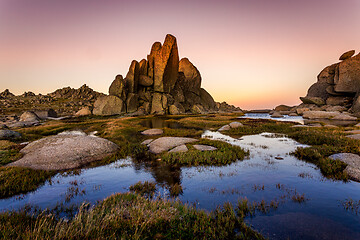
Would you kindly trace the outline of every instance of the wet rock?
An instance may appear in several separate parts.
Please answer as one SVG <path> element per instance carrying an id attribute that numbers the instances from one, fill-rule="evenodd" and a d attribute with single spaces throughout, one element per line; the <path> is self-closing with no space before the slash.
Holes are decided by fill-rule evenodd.
<path id="1" fill-rule="evenodd" d="M 158 154 L 165 151 L 169 151 L 168 150 L 173 148 L 184 144 L 193 142 L 198 141 L 197 139 L 181 137 L 161 137 L 153 141 L 149 144 L 149 150 L 151 153 Z"/>
<path id="2" fill-rule="evenodd" d="M 142 132 L 140 133 L 143 135 L 152 136 L 157 135 L 161 135 L 163 134 L 163 130 L 162 129 L 158 129 L 154 128 L 153 129 L 149 129 Z"/>
<path id="3" fill-rule="evenodd" d="M 94 136 L 89 136 L 82 134 L 74 134 L 69 133 L 47 137 L 30 143 L 24 148 L 20 152 L 24 154 L 22 158 L 8 165 L 9 166 L 25 167 L 34 169 L 49 170 L 61 170 L 77 168 L 94 161 L 100 160 L 117 152 L 119 148 L 117 145 L 105 139 Z"/>
<path id="4" fill-rule="evenodd" d="M 183 145 L 178 146 L 170 150 L 169 153 L 183 152 L 187 152 L 188 151 L 188 147 L 187 149 L 186 145 L 183 144 Z"/>
<path id="5" fill-rule="evenodd" d="M 104 96 L 97 99 L 94 104 L 93 114 L 96 115 L 115 115 L 120 114 L 125 112 L 125 105 L 123 101 L 119 98 L 115 96 Z"/>
<path id="6" fill-rule="evenodd" d="M 243 124 L 239 122 L 232 122 L 228 125 L 232 128 L 236 128 L 243 127 Z"/>
<path id="7" fill-rule="evenodd" d="M 329 158 L 336 160 L 335 159 L 342 161 L 348 165 L 345 169 L 345 172 L 353 179 L 357 181 L 360 181 L 360 156 L 355 154 L 349 153 L 340 153 L 329 156 Z"/>
<path id="8" fill-rule="evenodd" d="M 27 111 L 23 113 L 20 117 L 20 121 L 24 121 L 31 122 L 40 121 L 40 118 L 33 112 L 31 111 Z"/>
<path id="9" fill-rule="evenodd" d="M 355 50 L 351 50 L 349 51 L 348 51 L 344 53 L 340 56 L 339 60 L 345 60 L 352 57 L 355 53 Z"/>
<path id="10" fill-rule="evenodd" d="M 22 137 L 21 136 L 21 134 L 15 131 L 5 129 L 1 129 L 0 132 L 0 140 L 10 140 L 18 138 Z"/>
<path id="11" fill-rule="evenodd" d="M 226 125 L 222 126 L 219 130 L 218 128 L 218 131 L 227 131 L 231 129 L 230 125 Z"/>
<path id="12" fill-rule="evenodd" d="M 298 114 L 293 112 L 288 114 L 290 115 L 288 116 L 298 116 Z"/>
<path id="13" fill-rule="evenodd" d="M 204 145 L 193 145 L 193 146 L 196 150 L 203 151 L 212 151 L 217 150 L 217 148 L 212 146 Z"/>

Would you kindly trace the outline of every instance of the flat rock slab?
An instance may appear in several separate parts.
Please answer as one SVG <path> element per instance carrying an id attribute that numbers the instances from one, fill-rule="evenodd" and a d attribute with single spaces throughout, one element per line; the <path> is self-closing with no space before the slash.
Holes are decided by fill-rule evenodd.
<path id="1" fill-rule="evenodd" d="M 146 145 L 150 144 L 153 140 L 154 139 L 148 139 L 144 140 L 141 144 Z"/>
<path id="2" fill-rule="evenodd" d="M 334 154 L 328 157 L 335 160 L 336 159 L 337 159 L 347 164 L 349 165 L 345 168 L 345 172 L 353 179 L 357 181 L 360 181 L 360 156 L 355 154 L 349 153 L 337 153 L 339 154 Z"/>
<path id="3" fill-rule="evenodd" d="M 187 152 L 188 151 L 188 147 L 187 149 L 186 145 L 182 145 L 178 146 L 169 151 L 169 153 L 183 152 Z"/>
<path id="4" fill-rule="evenodd" d="M 360 127 L 360 123 L 359 123 L 354 126 L 356 127 Z"/>
<path id="5" fill-rule="evenodd" d="M 218 131 L 226 131 L 231 129 L 230 125 L 226 125 L 222 126 L 219 130 L 218 128 Z"/>
<path id="6" fill-rule="evenodd" d="M 353 134 L 360 134 L 360 130 L 353 130 L 349 131 L 344 132 L 346 133 Z"/>
<path id="7" fill-rule="evenodd" d="M 25 154 L 22 158 L 8 165 L 9 166 L 25 167 L 34 169 L 49 170 L 61 170 L 77 168 L 94 161 L 100 160 L 117 152 L 119 147 L 114 143 L 108 140 L 94 136 L 89 136 L 85 134 L 78 134 L 71 133 L 67 134 L 61 134 L 40 139 L 29 144 L 19 152 Z"/>
<path id="8" fill-rule="evenodd" d="M 355 135 L 350 135 L 346 136 L 346 137 L 357 140 L 360 140 L 360 134 L 353 134 Z"/>
<path id="9" fill-rule="evenodd" d="M 160 129 L 152 128 L 154 129 L 149 129 L 142 132 L 141 133 L 141 134 L 149 136 L 160 135 L 164 134 L 163 133 L 163 131 L 164 130 Z"/>
<path id="10" fill-rule="evenodd" d="M 212 151 L 217 150 L 217 148 L 212 146 L 204 145 L 193 145 L 194 148 L 200 151 Z"/>
<path id="11" fill-rule="evenodd" d="M 239 122 L 232 122 L 228 125 L 232 128 L 244 127 L 243 126 L 243 124 Z"/>
<path id="12" fill-rule="evenodd" d="M 184 144 L 194 142 L 199 140 L 193 138 L 177 137 L 161 137 L 151 142 L 148 146 L 149 146 L 149 150 L 151 153 L 158 154 L 162 152 L 167 151 L 173 148 Z"/>
<path id="13" fill-rule="evenodd" d="M 10 130 L 6 130 L 7 129 L 3 130 L 0 130 L 0 139 L 4 139 L 8 140 L 11 139 L 20 138 L 21 136 L 21 134 L 17 132 Z"/>

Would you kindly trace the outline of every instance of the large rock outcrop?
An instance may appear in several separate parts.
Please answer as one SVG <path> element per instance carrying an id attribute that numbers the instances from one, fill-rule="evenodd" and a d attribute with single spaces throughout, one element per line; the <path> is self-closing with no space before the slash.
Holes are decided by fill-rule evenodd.
<path id="1" fill-rule="evenodd" d="M 65 132 L 54 136 L 46 137 L 30 143 L 20 151 L 24 156 L 20 159 L 8 165 L 9 166 L 25 167 L 34 169 L 49 170 L 61 170 L 77 168 L 94 161 L 97 161 L 116 153 L 119 148 L 116 144 L 108 140 L 99 137 L 88 135 L 82 132 Z"/>
<path id="2" fill-rule="evenodd" d="M 333 106 L 343 106 L 347 110 L 360 117 L 360 54 L 353 56 L 356 51 L 352 50 L 341 55 L 340 59 L 341 62 L 333 64 L 323 69 L 317 77 L 318 81 L 310 87 L 306 96 L 300 98 L 304 104 L 315 104 L 318 106 L 326 105 Z"/>
<path id="3" fill-rule="evenodd" d="M 218 106 L 210 94 L 205 89 L 201 88 L 201 75 L 197 68 L 192 64 L 188 58 L 179 59 L 176 37 L 168 34 L 165 39 L 164 43 L 156 42 L 153 44 L 149 55 L 147 55 L 147 59 L 143 59 L 139 62 L 134 60 L 131 64 L 128 72 L 124 80 L 121 75 L 117 75 L 109 89 L 109 96 L 100 98 L 95 102 L 93 113 L 99 115 L 119 114 L 125 112 L 129 113 L 162 114 L 204 113 L 218 111 Z M 108 111 L 110 105 L 118 110 L 115 111 Z M 115 105 L 120 104 L 120 106 Z"/>

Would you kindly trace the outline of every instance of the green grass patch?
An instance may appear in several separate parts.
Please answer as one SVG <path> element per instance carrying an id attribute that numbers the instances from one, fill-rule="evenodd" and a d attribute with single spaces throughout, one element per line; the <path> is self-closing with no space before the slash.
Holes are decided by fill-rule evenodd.
<path id="1" fill-rule="evenodd" d="M 56 173 L 52 171 L 34 170 L 26 168 L 14 167 L 0 167 L 0 198 L 4 198 L 12 196 L 17 194 L 24 193 L 35 190 L 47 180 L 48 180 Z"/>
<path id="2" fill-rule="evenodd" d="M 188 143 L 189 151 L 185 152 L 171 153 L 165 153 L 160 156 L 163 162 L 174 165 L 187 166 L 211 165 L 215 165 L 219 166 L 223 165 L 227 165 L 237 160 L 243 160 L 245 156 L 249 155 L 249 152 L 245 151 L 241 148 L 237 146 L 233 146 L 230 144 L 224 142 L 205 139 L 201 139 L 193 144 L 200 144 L 212 146 L 217 148 L 217 150 L 211 151 L 200 151 L 196 150 Z"/>
<path id="3" fill-rule="evenodd" d="M 156 183 L 152 182 L 145 181 L 143 184 L 140 180 L 139 182 L 129 187 L 129 190 L 132 192 L 134 192 L 142 196 L 148 197 L 152 197 L 154 194 L 156 190 Z"/>
<path id="4" fill-rule="evenodd" d="M 264 239 L 261 235 L 250 228 L 244 221 L 244 214 L 238 214 L 239 210 L 235 210 L 231 204 L 227 204 L 209 213 L 184 204 L 178 201 L 165 200 L 157 199 L 153 200 L 130 193 L 112 195 L 91 209 L 88 205 L 82 205 L 75 217 L 69 220 L 58 219 L 54 216 L 45 212 L 37 215 L 32 215 L 25 212 L 10 212 L 0 214 L 0 238 L 5 239 Z"/>
<path id="5" fill-rule="evenodd" d="M 13 149 L 9 149 L 11 150 L 0 150 L 0 166 L 3 166 L 7 164 L 17 160 L 21 158 L 22 156 L 22 154 L 18 152 L 20 151 Z"/>

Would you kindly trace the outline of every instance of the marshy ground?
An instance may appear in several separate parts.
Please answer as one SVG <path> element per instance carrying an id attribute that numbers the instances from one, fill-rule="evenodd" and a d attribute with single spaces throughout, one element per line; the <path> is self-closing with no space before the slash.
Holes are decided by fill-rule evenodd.
<path id="1" fill-rule="evenodd" d="M 264 238 L 285 239 L 290 236 L 295 239 L 321 237 L 338 237 L 332 229 L 341 230 L 345 240 L 359 236 L 358 205 L 360 184 L 350 180 L 344 170 L 347 164 L 327 158 L 332 154 L 343 152 L 360 154 L 359 141 L 347 138 L 345 131 L 355 127 L 323 128 L 293 128 L 294 123 L 254 119 L 238 119 L 234 113 L 168 117 L 84 117 L 45 122 L 39 126 L 17 129 L 23 136 L 17 141 L 0 140 L 0 199 L 0 209 L 4 211 L 15 210 L 15 212 L 2 212 L 1 217 L 0 236 L 7 239 L 16 238 L 78 239 L 89 238 L 155 238 L 160 239 L 189 238 L 205 239 Z M 33 170 L 4 166 L 21 157 L 19 150 L 23 147 L 21 143 L 60 133 L 68 130 L 81 130 L 87 133 L 97 131 L 96 135 L 112 141 L 120 146 L 119 151 L 113 156 L 94 163 L 81 169 L 61 172 Z M 152 127 L 161 128 L 165 131 L 161 136 L 191 137 L 199 139 L 200 143 L 217 147 L 217 151 L 205 152 L 196 151 L 189 143 L 187 153 L 165 153 L 156 156 L 148 152 L 146 146 L 140 143 L 149 138 L 140 132 Z M 241 122 L 244 126 L 219 133 L 215 131 L 221 127 L 234 121 Z M 317 232 L 312 228 L 305 229 L 305 224 L 295 229 L 301 219 L 313 225 L 323 221 Z M 294 224 L 284 225 L 285 217 Z M 213 134 L 213 138 L 202 138 Z M 118 191 L 123 193 L 110 196 Z M 81 205 L 85 200 L 89 205 Z M 301 144 L 310 146 L 305 149 Z M 330 215 L 341 215 L 338 218 Z M 28 204 L 34 206 L 24 208 Z"/>

